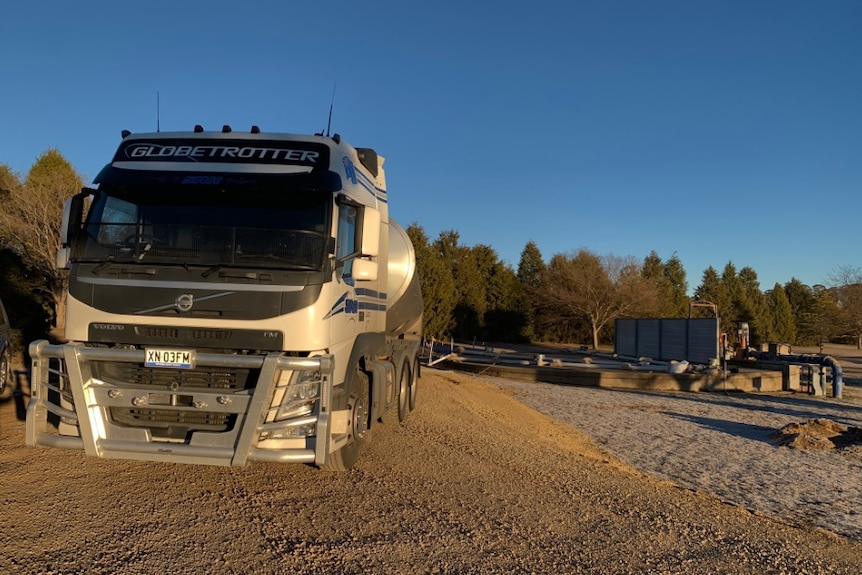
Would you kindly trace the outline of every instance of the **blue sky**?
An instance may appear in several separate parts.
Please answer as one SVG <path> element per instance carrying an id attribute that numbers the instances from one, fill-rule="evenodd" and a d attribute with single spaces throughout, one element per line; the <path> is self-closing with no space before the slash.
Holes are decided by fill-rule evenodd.
<path id="1" fill-rule="evenodd" d="M 586 248 L 598 253 L 642 258 L 654 249 L 664 260 L 676 253 L 685 267 L 692 291 L 709 265 L 721 271 L 727 262 L 754 268 L 764 290 L 795 277 L 810 285 L 824 283 L 842 266 L 862 267 L 859 236 L 862 199 L 862 2 L 790 0 L 641 0 L 497 2 L 332 2 L 153 0 L 143 3 L 76 1 L 15 2 L 4 8 L 0 24 L 0 160 L 22 176 L 45 150 L 56 147 L 89 182 L 111 157 L 123 130 L 154 132 L 158 121 L 162 131 L 259 125 L 265 131 L 312 133 L 325 129 L 334 87 L 332 130 L 354 145 L 373 147 L 386 158 L 391 213 L 401 224 L 419 223 L 432 240 L 443 230 L 457 230 L 464 245 L 487 244 L 515 268 L 526 242 L 534 240 L 545 258 Z"/>

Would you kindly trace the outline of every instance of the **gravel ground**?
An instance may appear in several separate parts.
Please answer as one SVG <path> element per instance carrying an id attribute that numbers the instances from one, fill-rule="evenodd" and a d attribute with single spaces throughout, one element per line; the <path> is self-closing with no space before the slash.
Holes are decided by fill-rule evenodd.
<path id="1" fill-rule="evenodd" d="M 837 449 L 795 448 L 781 445 L 774 435 L 786 425 L 824 418 L 846 427 L 862 428 L 862 392 L 849 388 L 843 400 L 796 394 L 655 393 L 582 388 L 496 379 L 493 383 L 516 392 L 518 400 L 589 435 L 597 444 L 636 469 L 693 490 L 714 495 L 721 500 L 757 513 L 777 517 L 797 525 L 824 528 L 856 542 L 862 542 L 862 445 Z"/>
<path id="2" fill-rule="evenodd" d="M 306 466 L 255 463 L 241 469 L 93 459 L 78 452 L 25 447 L 21 400 L 0 404 L 0 574 L 300 573 L 392 573 L 801 574 L 862 573 L 862 545 L 825 530 L 801 525 L 776 513 L 750 513 L 748 504 L 730 506 L 714 495 L 641 472 L 608 452 L 618 449 L 598 436 L 601 446 L 577 429 L 595 432 L 596 428 L 562 423 L 522 404 L 535 392 L 483 381 L 466 374 L 428 370 L 423 374 L 418 408 L 403 425 L 376 427 L 356 469 L 348 473 L 326 473 Z M 687 416 L 682 404 L 703 410 L 736 409 L 725 396 L 705 403 L 698 396 L 678 399 L 663 435 L 690 434 L 689 425 L 699 426 L 699 435 L 722 434 L 728 440 L 738 436 L 719 412 Z M 654 397 L 602 391 L 589 401 L 607 407 L 619 422 L 609 430 L 632 426 L 631 413 L 656 416 L 669 408 L 636 408 Z M 705 455 L 690 444 L 689 459 Z M 634 445 L 653 444 L 657 439 L 644 438 Z M 622 397 L 630 408 L 618 410 Z"/>

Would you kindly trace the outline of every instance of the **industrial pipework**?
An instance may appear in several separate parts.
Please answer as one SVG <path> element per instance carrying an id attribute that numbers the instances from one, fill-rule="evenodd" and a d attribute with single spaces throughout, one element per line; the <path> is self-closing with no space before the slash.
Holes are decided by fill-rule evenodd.
<path id="1" fill-rule="evenodd" d="M 838 399 L 842 398 L 843 392 L 843 371 L 837 360 L 830 356 L 818 354 L 780 354 L 773 350 L 766 352 L 760 352 L 750 353 L 748 357 L 765 361 L 775 361 L 792 364 L 809 364 L 819 365 L 830 369 L 832 377 L 832 397 Z"/>

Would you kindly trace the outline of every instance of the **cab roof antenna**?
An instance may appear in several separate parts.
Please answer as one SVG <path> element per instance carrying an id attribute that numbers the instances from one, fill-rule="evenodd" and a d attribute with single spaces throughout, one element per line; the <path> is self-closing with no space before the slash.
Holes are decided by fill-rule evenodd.
<path id="1" fill-rule="evenodd" d="M 157 132 L 160 132 L 160 94 L 158 90 L 157 93 Z"/>
<path id="2" fill-rule="evenodd" d="M 337 84 L 334 83 L 331 100 L 327 128 L 326 132 L 326 136 L 329 137 L 330 135 L 331 124 L 334 101 L 335 92 Z"/>

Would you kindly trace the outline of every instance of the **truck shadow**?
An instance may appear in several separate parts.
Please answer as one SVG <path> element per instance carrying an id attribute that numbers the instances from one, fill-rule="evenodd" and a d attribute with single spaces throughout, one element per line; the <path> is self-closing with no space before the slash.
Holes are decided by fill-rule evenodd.
<path id="1" fill-rule="evenodd" d="M 775 444 L 771 437 L 776 431 L 776 429 L 753 424 L 704 417 L 689 414 L 666 412 L 668 416 L 690 422 L 708 429 L 744 439 L 759 441 L 770 444 Z"/>
<path id="2" fill-rule="evenodd" d="M 26 421 L 26 409 L 30 394 L 30 387 L 29 372 L 22 369 L 17 369 L 12 371 L 14 378 L 13 383 L 14 389 L 12 399 L 15 403 L 16 417 L 19 421 Z"/>
<path id="3" fill-rule="evenodd" d="M 786 395 L 738 393 L 722 394 L 715 392 L 699 393 L 675 394 L 674 397 L 682 401 L 727 407 L 736 409 L 760 412 L 765 411 L 794 417 L 807 418 L 816 418 L 825 416 L 846 418 L 851 425 L 857 425 L 862 415 L 862 406 L 850 403 L 837 401 L 826 398 L 817 398 L 803 394 Z M 626 390 L 626 393 L 650 397 L 654 396 L 655 392 L 635 390 Z"/>

